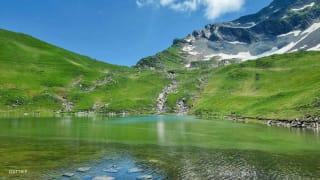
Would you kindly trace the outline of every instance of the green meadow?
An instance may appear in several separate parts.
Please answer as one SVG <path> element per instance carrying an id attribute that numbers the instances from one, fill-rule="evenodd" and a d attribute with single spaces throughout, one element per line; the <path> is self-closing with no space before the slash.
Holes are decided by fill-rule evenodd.
<path id="1" fill-rule="evenodd" d="M 18 113 L 18 114 L 39 112 L 44 114 L 91 111 L 99 113 L 116 113 L 127 112 L 133 114 L 152 114 L 156 112 L 157 98 L 164 88 L 172 82 L 167 76 L 167 72 L 173 72 L 177 75 L 175 79 L 178 85 L 174 93 L 168 94 L 165 106 L 169 114 L 177 111 L 177 101 L 184 99 L 190 110 L 189 114 L 214 116 L 233 115 L 256 117 L 281 118 L 288 119 L 313 115 L 318 116 L 320 105 L 320 52 L 303 52 L 272 56 L 253 61 L 249 61 L 216 68 L 212 68 L 205 66 L 193 69 L 186 69 L 182 67 L 183 58 L 176 45 L 163 52 L 140 61 L 136 67 L 126 67 L 109 64 L 56 47 L 27 35 L 4 30 L 0 30 L 0 112 L 5 113 Z M 65 108 L 66 104 L 70 104 L 71 109 Z M 145 68 L 151 66 L 155 69 Z"/>

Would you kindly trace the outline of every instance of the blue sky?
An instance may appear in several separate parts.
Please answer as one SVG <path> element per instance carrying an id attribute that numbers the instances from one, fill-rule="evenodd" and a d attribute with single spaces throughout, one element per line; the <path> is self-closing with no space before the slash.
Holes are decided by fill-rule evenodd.
<path id="1" fill-rule="evenodd" d="M 1 0 L 0 5 L 0 28 L 28 34 L 50 43 L 78 53 L 110 63 L 129 66 L 134 65 L 140 58 L 152 55 L 170 46 L 174 38 L 181 38 L 192 32 L 193 30 L 200 29 L 206 24 L 232 20 L 244 15 L 256 12 L 270 3 L 272 0 L 116 0 L 118 1 L 111 0 Z"/>

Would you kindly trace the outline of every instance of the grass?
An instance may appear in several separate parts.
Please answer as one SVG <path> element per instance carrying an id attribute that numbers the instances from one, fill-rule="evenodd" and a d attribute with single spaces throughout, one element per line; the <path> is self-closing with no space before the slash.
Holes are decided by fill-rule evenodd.
<path id="1" fill-rule="evenodd" d="M 320 95 L 320 75 L 319 71 L 320 63 L 320 53 L 316 52 L 303 52 L 281 55 L 276 55 L 260 59 L 256 61 L 250 61 L 216 69 L 213 70 L 205 87 L 202 96 L 194 104 L 192 112 L 196 114 L 204 114 L 208 113 L 223 114 L 236 114 L 244 116 L 258 117 L 259 116 L 273 118 L 292 118 L 301 117 L 307 114 L 315 115 L 319 113 L 319 107 L 307 106 L 310 108 L 299 108 L 299 107 L 312 104 Z"/>
<path id="2" fill-rule="evenodd" d="M 179 45 L 177 44 L 178 45 L 174 45 L 167 49 L 161 52 L 156 54 L 156 55 L 144 58 L 137 63 L 136 67 L 139 68 L 146 68 L 144 67 L 151 68 L 149 67 L 159 70 L 165 70 L 167 71 L 179 69 L 184 66 L 184 59 L 183 54 L 180 49 Z"/>
<path id="3" fill-rule="evenodd" d="M 93 111 L 106 113 L 111 112 L 128 112 L 136 114 L 142 113 L 147 114 L 154 113 L 158 95 L 171 81 L 167 78 L 167 71 L 178 73 L 176 79 L 178 86 L 175 93 L 168 95 L 166 106 L 169 112 L 177 111 L 176 102 L 184 98 L 191 110 L 190 114 L 203 115 L 237 115 L 254 117 L 281 118 L 289 119 L 308 115 L 319 115 L 320 83 L 320 52 L 303 52 L 280 55 L 275 55 L 254 61 L 249 61 L 217 68 L 209 68 L 205 65 L 200 64 L 198 69 L 187 70 L 182 68 L 183 56 L 179 50 L 179 43 L 155 56 L 144 59 L 137 64 L 137 68 L 132 68 L 108 64 L 59 48 L 36 39 L 30 36 L 0 29 L 0 112 L 12 113 L 17 112 L 21 114 L 34 112 L 51 113 L 63 110 L 63 103 L 73 102 L 73 112 L 86 111 Z M 146 66 L 155 68 L 157 70 L 147 70 Z"/>
<path id="4" fill-rule="evenodd" d="M 74 111 L 91 110 L 94 104 L 109 104 L 109 108 L 104 110 L 117 112 L 124 111 L 141 111 L 142 109 L 151 111 L 154 105 L 158 94 L 167 82 L 166 77 L 160 73 L 146 70 L 142 72 L 132 68 L 113 65 L 98 61 L 85 56 L 79 55 L 43 42 L 27 35 L 12 32 L 4 30 L 0 30 L 0 102 L 0 111 L 5 112 L 20 112 L 47 111 L 52 112 L 62 110 L 62 104 L 67 101 L 72 101 L 74 104 Z M 100 84 L 98 82 L 111 77 L 112 81 Z M 86 86 L 90 90 L 84 90 Z"/>
<path id="5" fill-rule="evenodd" d="M 202 91 L 203 85 L 202 81 L 205 81 L 207 75 L 209 71 L 208 69 L 201 69 L 185 70 L 179 69 L 181 70 L 175 70 L 175 72 L 178 76 L 176 78 L 177 83 L 178 81 L 178 86 L 175 93 L 171 94 L 169 94 L 167 99 L 166 106 L 170 112 L 175 112 L 177 109 L 176 105 L 177 101 L 184 99 L 187 105 L 191 108 L 193 101 L 200 96 Z"/>

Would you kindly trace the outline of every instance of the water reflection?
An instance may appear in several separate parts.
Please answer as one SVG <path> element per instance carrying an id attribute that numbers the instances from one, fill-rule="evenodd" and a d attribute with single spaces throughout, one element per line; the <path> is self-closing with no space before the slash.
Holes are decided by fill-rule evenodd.
<path id="1" fill-rule="evenodd" d="M 158 141 L 160 144 L 164 144 L 165 142 L 165 123 L 162 121 L 158 121 L 157 123 L 157 127 Z"/>
<path id="2" fill-rule="evenodd" d="M 123 163 L 141 167 L 150 172 L 155 172 L 153 176 L 159 175 L 173 179 L 299 179 L 320 177 L 320 143 L 318 135 L 310 131 L 279 128 L 248 124 L 237 124 L 224 121 L 212 121 L 198 120 L 188 117 L 158 116 L 144 116 L 146 117 L 108 118 L 92 118 L 88 117 L 82 118 L 70 117 L 34 119 L 4 119 L 0 121 L 0 159 L 6 171 L 0 171 L 0 176 L 6 176 L 7 168 L 29 168 L 30 173 L 29 177 L 38 177 L 50 170 L 50 173 L 60 177 L 65 170 L 73 171 L 81 166 L 99 167 L 97 171 L 91 171 L 92 175 L 102 173 L 99 163 L 105 164 L 111 162 L 119 164 Z M 113 157 L 120 157 L 115 162 Z M 104 161 L 106 156 L 110 160 Z"/>

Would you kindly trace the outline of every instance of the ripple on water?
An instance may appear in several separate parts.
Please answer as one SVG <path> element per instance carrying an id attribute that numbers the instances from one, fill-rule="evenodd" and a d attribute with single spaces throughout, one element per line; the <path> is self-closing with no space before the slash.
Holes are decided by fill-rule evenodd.
<path id="1" fill-rule="evenodd" d="M 87 164 L 83 164 L 82 167 L 91 167 L 87 172 L 77 172 L 77 168 L 73 171 L 69 169 L 64 169 L 65 172 L 60 173 L 60 178 L 62 173 L 74 173 L 73 179 L 82 179 L 91 180 L 95 177 L 112 177 L 116 179 L 167 179 L 181 179 L 185 180 L 204 179 L 309 179 L 319 177 L 320 173 L 320 162 L 308 156 L 295 154 L 296 155 L 275 154 L 262 151 L 234 150 L 210 149 L 187 147 L 179 148 L 151 146 L 128 146 L 124 145 L 116 148 L 106 157 Z"/>
<path id="2" fill-rule="evenodd" d="M 117 157 L 120 155 L 112 155 L 112 159 L 107 157 L 100 160 L 96 160 L 95 162 L 87 164 L 85 165 L 90 165 L 90 167 L 81 167 L 71 172 L 63 173 L 62 176 L 55 177 L 59 179 L 64 179 L 66 180 L 72 178 L 72 179 L 93 180 L 109 180 L 118 179 L 133 180 L 140 179 L 138 180 L 159 179 L 163 179 L 162 175 L 151 169 L 140 164 L 136 162 L 128 155 L 124 156 L 121 152 L 121 157 Z"/>

